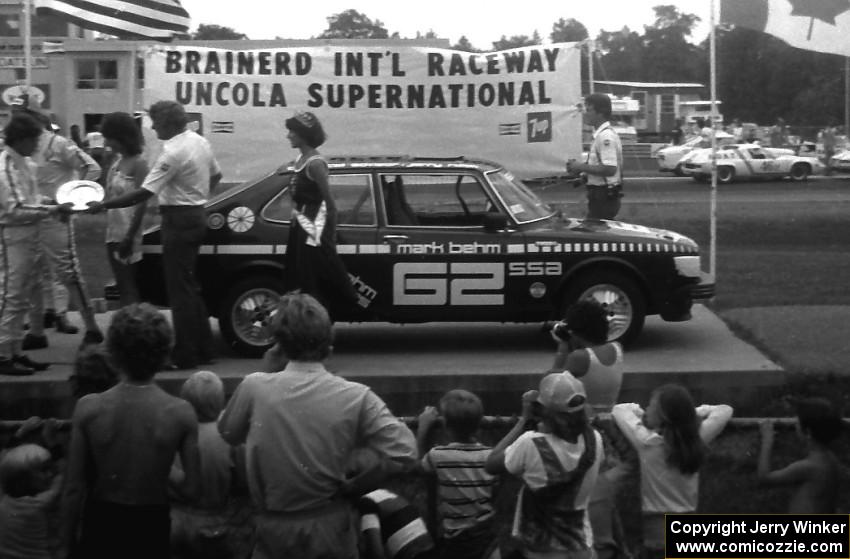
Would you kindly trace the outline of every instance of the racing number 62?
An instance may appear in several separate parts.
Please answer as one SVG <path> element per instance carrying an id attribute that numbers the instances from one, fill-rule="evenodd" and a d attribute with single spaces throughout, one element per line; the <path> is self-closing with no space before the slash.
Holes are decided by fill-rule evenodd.
<path id="1" fill-rule="evenodd" d="M 504 304 L 504 263 L 438 263 L 396 263 L 393 268 L 393 305 L 399 305 L 500 305 Z"/>

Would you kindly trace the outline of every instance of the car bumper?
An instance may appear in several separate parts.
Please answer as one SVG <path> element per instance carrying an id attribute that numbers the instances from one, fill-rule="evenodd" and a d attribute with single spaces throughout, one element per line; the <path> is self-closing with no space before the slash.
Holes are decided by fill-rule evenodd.
<path id="1" fill-rule="evenodd" d="M 838 161 L 832 160 L 829 165 L 829 168 L 833 170 L 846 171 L 850 171 L 850 161 Z"/>
<path id="2" fill-rule="evenodd" d="M 663 320 L 671 322 L 685 321 L 691 319 L 691 309 L 694 300 L 709 299 L 715 296 L 715 284 L 713 276 L 703 273 L 697 283 L 685 285 L 674 291 L 672 295 L 665 301 L 661 307 L 659 314 Z"/>

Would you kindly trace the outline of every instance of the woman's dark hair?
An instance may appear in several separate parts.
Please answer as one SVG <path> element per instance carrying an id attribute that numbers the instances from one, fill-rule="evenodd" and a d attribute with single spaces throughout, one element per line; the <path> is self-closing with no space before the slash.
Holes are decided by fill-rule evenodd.
<path id="1" fill-rule="evenodd" d="M 837 408 L 828 400 L 824 398 L 811 397 L 796 400 L 795 404 L 799 423 L 803 432 L 808 434 L 817 442 L 821 444 L 829 444 L 840 436 L 843 428 L 843 424 L 841 415 Z"/>
<path id="2" fill-rule="evenodd" d="M 141 132 L 136 122 L 130 114 L 123 112 L 115 112 L 105 115 L 101 123 L 101 133 L 105 139 L 113 140 L 120 146 L 123 153 L 129 156 L 137 155 L 142 153 L 144 144 L 144 140 Z"/>
<path id="3" fill-rule="evenodd" d="M 14 112 L 10 120 L 3 130 L 6 145 L 14 146 L 19 142 L 34 138 L 38 138 L 44 130 L 44 126 L 32 116 L 22 111 Z"/>
<path id="4" fill-rule="evenodd" d="M 326 135 L 320 122 L 314 114 L 309 112 L 300 112 L 285 121 L 286 128 L 297 134 L 309 145 L 315 149 L 324 143 L 326 139 Z"/>
<path id="5" fill-rule="evenodd" d="M 592 299 L 583 299 L 576 302 L 567 309 L 564 319 L 568 326 L 569 330 L 575 332 L 595 345 L 600 345 L 607 342 L 609 331 L 609 324 L 606 310 L 600 303 Z"/>
<path id="6" fill-rule="evenodd" d="M 271 330 L 275 339 L 288 359 L 299 361 L 322 361 L 330 355 L 333 340 L 332 325 L 328 312 L 313 296 L 295 291 L 283 295 L 271 323 Z"/>
<path id="7" fill-rule="evenodd" d="M 664 439 L 667 450 L 667 463 L 685 474 L 693 474 L 699 470 L 703 461 L 705 452 L 705 446 L 699 434 L 699 422 L 697 417 L 694 403 L 690 394 L 682 385 L 668 384 L 657 388 L 653 393 L 658 399 L 658 406 L 660 418 L 660 432 Z"/>
<path id="8" fill-rule="evenodd" d="M 104 392 L 118 383 L 118 374 L 110 364 L 107 356 L 100 345 L 84 345 L 79 350 L 75 359 L 72 375 L 69 378 L 72 394 L 76 399 L 88 394 Z"/>
<path id="9" fill-rule="evenodd" d="M 166 317 L 154 307 L 147 303 L 127 305 L 114 313 L 108 330 L 106 345 L 112 363 L 132 380 L 148 380 L 163 367 L 167 360 L 172 344 L 172 329 Z"/>

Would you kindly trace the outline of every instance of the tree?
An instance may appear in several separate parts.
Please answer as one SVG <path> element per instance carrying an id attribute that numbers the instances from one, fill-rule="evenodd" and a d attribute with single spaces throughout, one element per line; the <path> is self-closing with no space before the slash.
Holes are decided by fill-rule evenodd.
<path id="1" fill-rule="evenodd" d="M 191 39 L 198 40 L 242 40 L 249 39 L 247 35 L 238 32 L 231 28 L 214 24 L 200 24 L 195 32 L 191 34 Z"/>
<path id="2" fill-rule="evenodd" d="M 627 27 L 623 27 L 620 31 L 601 31 L 596 40 L 598 50 L 601 54 L 599 61 L 599 77 L 604 80 L 635 81 L 647 81 L 644 70 L 644 45 L 642 37 Z"/>
<path id="3" fill-rule="evenodd" d="M 668 82 L 687 82 L 704 81 L 708 80 L 707 66 L 703 67 L 700 49 L 687 40 L 700 18 L 693 14 L 681 13 L 674 5 L 661 5 L 653 8 L 656 17 L 653 25 L 645 26 L 643 39 L 645 50 L 645 81 Z"/>
<path id="4" fill-rule="evenodd" d="M 457 50 L 468 52 L 480 52 L 480 50 L 475 48 L 469 41 L 467 37 L 464 35 L 459 38 L 457 43 L 450 48 Z"/>
<path id="5" fill-rule="evenodd" d="M 578 42 L 588 39 L 589 35 L 586 27 L 580 22 L 573 18 L 567 19 L 561 18 L 553 24 L 552 30 L 549 36 L 552 42 Z"/>
<path id="6" fill-rule="evenodd" d="M 348 39 L 355 38 L 384 39 L 388 38 L 388 31 L 384 28 L 383 23 L 379 20 L 372 21 L 369 17 L 353 9 L 350 9 L 345 11 L 331 16 L 327 18 L 328 24 L 328 28 L 318 37 L 323 39 L 338 38 L 344 38 Z"/>
<path id="7" fill-rule="evenodd" d="M 517 35 L 507 38 L 504 34 L 499 41 L 493 42 L 493 50 L 505 50 L 509 49 L 535 45 L 540 45 L 542 42 L 538 32 L 535 30 L 531 38 L 525 35 Z"/>

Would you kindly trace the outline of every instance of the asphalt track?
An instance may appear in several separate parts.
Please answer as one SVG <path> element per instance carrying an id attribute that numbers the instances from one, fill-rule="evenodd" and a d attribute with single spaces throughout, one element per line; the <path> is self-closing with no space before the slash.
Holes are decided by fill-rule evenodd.
<path id="1" fill-rule="evenodd" d="M 535 386 L 543 372 L 550 367 L 555 345 L 538 324 L 464 323 L 435 323 L 408 325 L 381 323 L 337 324 L 334 351 L 326 366 L 344 377 L 367 384 L 386 400 L 397 414 L 412 415 L 427 403 L 434 403 L 448 388 L 465 387 L 482 395 L 488 414 L 509 414 L 515 411 L 520 393 Z M 692 321 L 671 324 L 650 316 L 641 337 L 626 351 L 625 374 L 621 400 L 644 402 L 652 387 L 671 381 L 686 384 L 700 401 L 728 402 L 741 409 L 770 397 L 770 388 L 784 383 L 784 371 L 753 347 L 735 337 L 720 319 L 703 305 L 695 305 Z M 70 411 L 67 400 L 72 363 L 81 335 L 59 334 L 49 331 L 50 348 L 28 352 L 33 359 L 51 362 L 52 368 L 29 377 L 0 377 L 0 419 L 18 419 L 33 414 L 65 417 Z M 219 353 L 216 363 L 208 367 L 223 378 L 230 393 L 245 375 L 260 369 L 261 360 L 236 357 L 222 342 L 213 319 Z M 158 373 L 157 380 L 168 390 L 174 393 L 193 370 Z M 97 319 L 105 331 L 112 313 L 97 314 Z M 79 325 L 79 316 L 70 312 L 72 320 Z"/>

